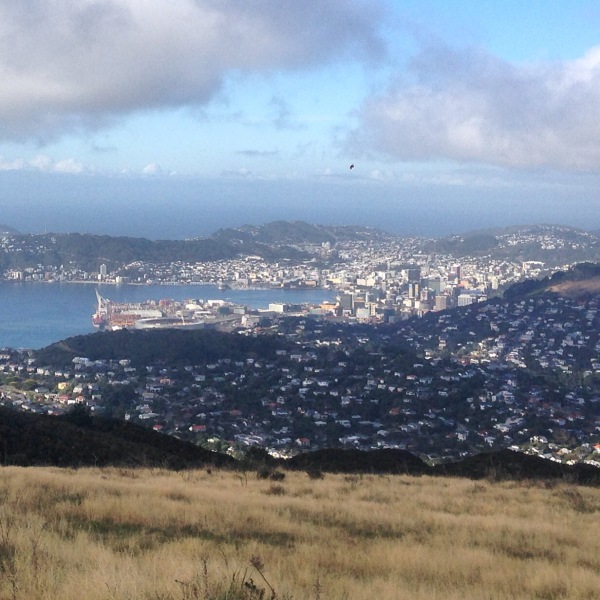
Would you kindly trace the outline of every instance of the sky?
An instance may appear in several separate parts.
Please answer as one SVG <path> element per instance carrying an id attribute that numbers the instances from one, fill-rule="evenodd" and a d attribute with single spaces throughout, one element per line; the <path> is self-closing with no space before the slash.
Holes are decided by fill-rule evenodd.
<path id="1" fill-rule="evenodd" d="M 223 227 L 299 219 L 313 223 L 370 225 L 405 235 L 439 236 L 494 227 L 536 223 L 555 223 L 600 230 L 600 2 L 591 0 L 115 0 L 0 0 L 0 223 L 25 232 L 76 232 L 176 239 L 206 236 Z"/>

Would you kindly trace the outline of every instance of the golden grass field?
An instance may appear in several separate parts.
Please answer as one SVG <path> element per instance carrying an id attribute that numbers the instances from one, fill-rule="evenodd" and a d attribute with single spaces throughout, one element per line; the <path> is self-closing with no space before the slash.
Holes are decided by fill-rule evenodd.
<path id="1" fill-rule="evenodd" d="M 0 473 L 0 600 L 79 600 L 312 599 L 443 600 L 596 599 L 600 597 L 600 489 L 580 487 L 568 483 L 500 482 L 405 476 L 359 476 L 327 475 L 322 479 L 312 479 L 304 472 L 289 472 L 281 483 L 260 479 L 255 474 L 213 469 L 181 472 L 152 469 L 79 469 L 2 467 Z"/>

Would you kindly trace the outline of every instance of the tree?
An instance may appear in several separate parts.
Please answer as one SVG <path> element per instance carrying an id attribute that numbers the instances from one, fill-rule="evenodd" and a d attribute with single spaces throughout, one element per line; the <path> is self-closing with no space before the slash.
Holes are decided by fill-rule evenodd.
<path id="1" fill-rule="evenodd" d="M 65 416 L 68 421 L 78 426 L 85 427 L 90 427 L 93 422 L 93 418 L 90 409 L 86 405 L 82 404 L 75 404 L 71 409 Z"/>

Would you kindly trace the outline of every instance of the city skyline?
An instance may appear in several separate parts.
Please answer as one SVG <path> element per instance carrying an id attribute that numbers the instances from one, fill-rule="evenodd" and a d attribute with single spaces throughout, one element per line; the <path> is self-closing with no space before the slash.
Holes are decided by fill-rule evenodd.
<path id="1" fill-rule="evenodd" d="M 481 2 L 325 0 L 303 2 L 182 0 L 170 3 L 86 0 L 57 4 L 0 1 L 0 73 L 0 208 L 3 222 L 22 231 L 76 231 L 169 239 L 208 235 L 220 227 L 295 218 L 328 224 L 368 224 L 405 234 L 440 235 L 495 226 L 545 222 L 599 229 L 598 204 L 600 65 L 600 10 L 594 2 Z"/>

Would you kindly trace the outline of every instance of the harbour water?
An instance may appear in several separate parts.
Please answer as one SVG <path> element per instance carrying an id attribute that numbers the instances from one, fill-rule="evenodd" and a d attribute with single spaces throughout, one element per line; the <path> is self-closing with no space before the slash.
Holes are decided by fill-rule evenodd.
<path id="1" fill-rule="evenodd" d="M 317 303 L 335 298 L 335 292 L 327 290 L 289 289 L 236 289 L 220 290 L 211 285 L 104 285 L 65 283 L 0 283 L 0 347 L 38 349 L 71 336 L 95 332 L 90 320 L 96 306 L 95 289 L 99 290 L 100 294 L 116 302 L 136 302 L 148 300 L 222 299 L 254 308 L 268 308 L 269 303 L 275 302 L 298 303 Z"/>

